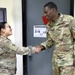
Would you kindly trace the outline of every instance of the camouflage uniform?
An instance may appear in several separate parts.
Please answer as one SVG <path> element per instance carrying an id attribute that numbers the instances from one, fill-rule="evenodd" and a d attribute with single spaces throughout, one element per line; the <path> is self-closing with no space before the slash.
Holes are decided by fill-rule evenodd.
<path id="1" fill-rule="evenodd" d="M 15 71 L 16 61 L 16 54 L 27 55 L 28 54 L 29 55 L 35 52 L 35 48 L 33 47 L 29 47 L 31 46 L 27 47 L 18 47 L 14 44 L 11 42 L 12 41 L 7 38 L 2 37 L 4 36 L 0 36 L 0 75 L 15 75 Z"/>
<path id="2" fill-rule="evenodd" d="M 53 75 L 75 75 L 74 72 L 73 59 L 74 61 L 74 45 L 73 45 L 75 37 L 75 20 L 72 16 L 68 15 L 66 15 L 60 14 L 60 17 L 55 21 L 57 22 L 54 22 L 50 21 L 47 26 L 47 39 L 48 37 L 47 41 L 46 41 L 40 44 L 42 45 L 47 49 L 53 46 L 54 44 L 55 46 L 55 48 L 53 52 L 52 65 L 53 71 Z"/>

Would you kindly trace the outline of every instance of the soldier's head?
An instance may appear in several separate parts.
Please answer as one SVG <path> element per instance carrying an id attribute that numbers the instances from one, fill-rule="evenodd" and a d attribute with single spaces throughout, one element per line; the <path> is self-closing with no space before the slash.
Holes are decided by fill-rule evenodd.
<path id="1" fill-rule="evenodd" d="M 6 22 L 0 22 L 0 35 L 5 36 L 3 37 L 7 37 L 11 35 L 12 35 L 12 30 L 10 25 Z"/>
<path id="2" fill-rule="evenodd" d="M 57 15 L 58 15 L 58 11 L 57 6 L 56 4 L 52 2 L 49 2 L 45 4 L 44 7 L 44 15 L 45 15 L 47 19 L 52 20 L 54 20 Z"/>

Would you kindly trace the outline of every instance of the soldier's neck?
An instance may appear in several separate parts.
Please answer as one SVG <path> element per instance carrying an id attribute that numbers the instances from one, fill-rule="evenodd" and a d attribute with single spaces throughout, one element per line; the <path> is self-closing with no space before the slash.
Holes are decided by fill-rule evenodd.
<path id="1" fill-rule="evenodd" d="M 58 19 L 60 15 L 59 13 L 56 13 L 55 16 L 54 16 L 52 21 L 55 22 L 56 22 L 57 18 Z"/>
<path id="2" fill-rule="evenodd" d="M 9 37 L 8 36 L 4 34 L 1 34 L 1 36 L 3 36 L 5 38 Z"/>

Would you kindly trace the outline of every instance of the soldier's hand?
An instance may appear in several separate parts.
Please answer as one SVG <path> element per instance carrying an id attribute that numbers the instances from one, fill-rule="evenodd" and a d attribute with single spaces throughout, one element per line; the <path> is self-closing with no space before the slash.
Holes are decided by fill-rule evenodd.
<path id="1" fill-rule="evenodd" d="M 35 47 L 35 53 L 39 53 L 41 51 L 41 47 L 38 45 L 36 46 Z"/>

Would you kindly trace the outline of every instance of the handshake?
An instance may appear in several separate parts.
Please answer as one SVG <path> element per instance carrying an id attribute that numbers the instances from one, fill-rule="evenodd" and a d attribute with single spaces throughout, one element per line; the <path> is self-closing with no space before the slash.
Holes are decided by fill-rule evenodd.
<path id="1" fill-rule="evenodd" d="M 37 45 L 33 47 L 35 47 L 35 53 L 39 53 L 40 51 L 45 49 L 45 47 L 41 45 Z"/>
<path id="2" fill-rule="evenodd" d="M 32 46 L 28 46 L 29 51 L 29 55 L 32 55 L 34 53 L 38 53 L 45 48 L 41 45 L 37 45 L 33 47 Z"/>
<path id="3" fill-rule="evenodd" d="M 35 53 L 38 53 L 43 50 L 45 49 L 45 47 L 41 45 L 37 45 L 33 47 L 31 46 L 25 47 L 25 51 L 24 55 L 28 55 L 26 54 L 31 55 Z"/>
<path id="4" fill-rule="evenodd" d="M 35 53 L 39 53 L 41 51 L 41 47 L 42 46 L 38 45 L 33 47 L 35 47 Z"/>

